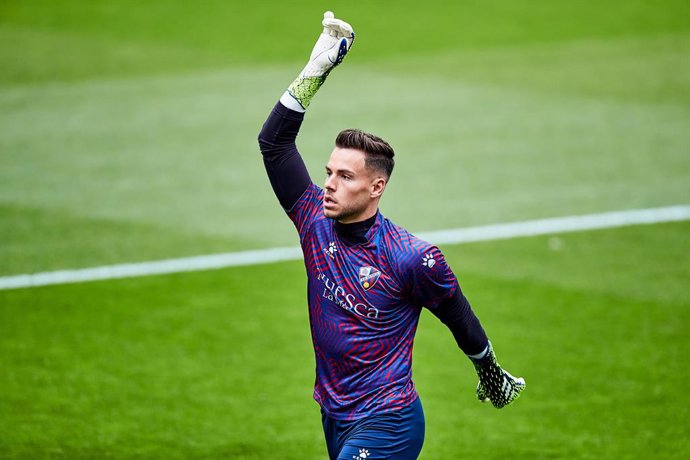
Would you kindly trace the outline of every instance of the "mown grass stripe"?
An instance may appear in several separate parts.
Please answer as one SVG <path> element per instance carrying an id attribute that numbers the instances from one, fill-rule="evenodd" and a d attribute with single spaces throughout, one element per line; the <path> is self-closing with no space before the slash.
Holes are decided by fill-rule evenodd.
<path id="1" fill-rule="evenodd" d="M 237 266 L 253 265 L 300 259 L 303 256 L 299 247 L 281 247 L 275 248 L 208 255 L 146 262 L 121 264 L 89 268 L 47 272 L 0 277 L 0 289 L 11 289 L 135 277 L 215 269 Z M 690 220 L 690 206 L 680 205 L 657 208 L 621 211 L 533 220 L 420 233 L 419 237 L 435 244 L 455 244 L 515 238 L 569 232 L 583 231 L 618 227 Z"/>

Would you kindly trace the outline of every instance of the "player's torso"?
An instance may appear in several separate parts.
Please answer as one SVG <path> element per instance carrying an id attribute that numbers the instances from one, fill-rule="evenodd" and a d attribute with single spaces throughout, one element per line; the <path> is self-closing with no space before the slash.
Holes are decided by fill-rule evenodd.
<path id="1" fill-rule="evenodd" d="M 411 363 L 413 342 L 421 308 L 411 304 L 396 256 L 395 244 L 387 230 L 388 222 L 380 214 L 367 235 L 367 242 L 349 246 L 338 237 L 331 220 L 324 218 L 316 218 L 302 240 L 302 244 L 307 272 L 310 322 L 316 358 L 317 381 L 314 395 L 325 411 L 337 417 L 358 417 L 372 412 L 403 407 L 416 397 L 411 377 Z"/>
<path id="2" fill-rule="evenodd" d="M 320 316 L 326 314 L 332 319 L 357 328 L 360 333 L 373 332 L 379 335 L 388 335 L 403 323 L 419 314 L 419 309 L 410 306 L 407 299 L 405 287 L 399 273 L 395 261 L 395 255 L 389 244 L 381 222 L 377 222 L 371 230 L 371 238 L 364 244 L 348 245 L 338 237 L 330 220 L 325 218 L 316 220 L 311 231 L 303 243 L 309 283 L 310 306 L 313 310 L 312 315 Z"/>

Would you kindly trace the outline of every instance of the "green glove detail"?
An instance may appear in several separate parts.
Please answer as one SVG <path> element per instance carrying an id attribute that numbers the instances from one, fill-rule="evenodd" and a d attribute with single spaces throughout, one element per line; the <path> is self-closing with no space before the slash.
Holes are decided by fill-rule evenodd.
<path id="1" fill-rule="evenodd" d="M 294 80 L 287 90 L 292 97 L 305 109 L 309 106 L 314 96 L 325 81 L 327 74 L 321 76 L 298 78 Z"/>
<path id="2" fill-rule="evenodd" d="M 497 360 L 491 344 L 489 344 L 489 349 L 486 355 L 480 359 L 475 359 L 471 358 L 479 378 L 479 382 L 477 388 L 477 396 L 480 401 L 484 402 L 491 401 L 495 408 L 501 408 L 506 406 L 519 397 L 521 391 L 525 389 L 526 386 L 524 378 L 516 378 L 506 371 L 502 369 Z"/>

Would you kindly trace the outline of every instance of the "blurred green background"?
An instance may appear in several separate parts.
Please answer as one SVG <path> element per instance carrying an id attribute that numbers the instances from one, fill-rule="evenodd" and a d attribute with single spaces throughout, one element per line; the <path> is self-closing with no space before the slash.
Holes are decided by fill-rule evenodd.
<path id="1" fill-rule="evenodd" d="M 348 2 L 344 4 L 264 2 L 21 2 L 3 2 L 0 18 L 0 147 L 3 157 L 0 196 L 3 220 L 2 270 L 5 274 L 288 244 L 297 241 L 264 179 L 255 137 L 268 111 L 302 66 L 320 29 L 322 10 L 329 7 L 356 25 L 358 40 L 347 62 L 327 83 L 310 111 L 299 143 L 316 182 L 323 180 L 323 165 L 338 130 L 357 126 L 387 138 L 399 153 L 398 167 L 382 207 L 391 219 L 415 231 L 560 215 L 681 203 L 687 201 L 690 84 L 687 2 L 513 2 Z"/>
<path id="2" fill-rule="evenodd" d="M 690 184 L 690 7 L 687 1 L 434 1 L 323 2 L 7 1 L 0 4 L 0 275 L 6 275 L 296 244 L 297 237 L 273 196 L 263 170 L 255 135 L 276 100 L 305 63 L 327 8 L 354 25 L 358 40 L 344 64 L 333 73 L 310 108 L 298 143 L 316 183 L 323 179 L 323 167 L 338 130 L 355 126 L 381 135 L 396 148 L 397 166 L 381 208 L 385 216 L 415 232 L 517 220 L 688 203 Z M 0 292 L 0 458 L 326 458 L 316 407 L 310 398 L 313 369 L 300 262 L 179 275 Z M 415 352 L 415 377 L 427 411 L 428 432 L 422 458 L 682 458 L 690 454 L 687 382 L 690 226 L 681 223 L 443 247 L 508 369 L 527 378 L 529 389 L 515 406 L 499 412 L 473 402 L 474 373 L 441 324 L 423 314 Z"/>

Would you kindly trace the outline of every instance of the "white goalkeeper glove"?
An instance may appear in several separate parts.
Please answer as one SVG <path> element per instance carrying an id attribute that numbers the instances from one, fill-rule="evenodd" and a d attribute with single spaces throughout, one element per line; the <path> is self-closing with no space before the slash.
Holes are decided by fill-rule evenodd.
<path id="1" fill-rule="evenodd" d="M 335 18 L 332 12 L 326 11 L 322 23 L 324 28 L 313 49 L 308 63 L 281 98 L 282 104 L 293 110 L 304 112 L 332 69 L 341 63 L 354 42 L 355 36 L 353 29 L 348 23 Z"/>
<path id="2" fill-rule="evenodd" d="M 497 361 L 490 343 L 489 348 L 485 356 L 479 359 L 471 358 L 477 372 L 479 378 L 479 382 L 477 386 L 477 396 L 480 401 L 485 402 L 490 401 L 497 408 L 501 408 L 506 406 L 519 397 L 521 391 L 525 390 L 526 384 L 524 378 L 516 378 L 506 371 L 502 369 Z"/>

